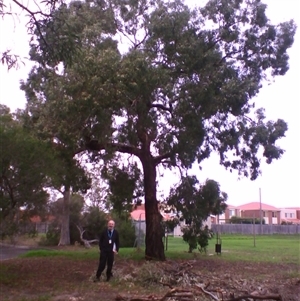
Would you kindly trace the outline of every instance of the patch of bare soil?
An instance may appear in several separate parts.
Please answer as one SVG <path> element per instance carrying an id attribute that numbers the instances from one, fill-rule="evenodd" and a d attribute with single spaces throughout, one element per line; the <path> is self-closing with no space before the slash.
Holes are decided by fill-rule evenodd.
<path id="1" fill-rule="evenodd" d="M 109 282 L 102 281 L 98 283 L 92 283 L 96 268 L 98 264 L 97 260 L 75 260 L 58 257 L 52 258 L 28 258 L 8 260 L 1 263 L 0 270 L 0 295 L 2 301 L 22 301 L 26 300 L 43 301 L 92 301 L 96 300 L 111 301 L 146 301 L 150 300 L 165 301 L 228 300 L 267 300 L 300 301 L 300 283 L 299 266 L 294 264 L 276 264 L 241 262 L 225 262 L 220 259 L 202 258 L 194 260 L 171 260 L 163 263 L 153 262 L 138 262 L 118 258 L 115 263 L 113 280 Z"/>

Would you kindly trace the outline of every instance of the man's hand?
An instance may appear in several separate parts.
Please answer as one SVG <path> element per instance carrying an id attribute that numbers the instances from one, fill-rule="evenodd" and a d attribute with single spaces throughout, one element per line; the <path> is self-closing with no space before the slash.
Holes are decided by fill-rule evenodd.
<path id="1" fill-rule="evenodd" d="M 114 252 L 113 250 L 114 254 L 116 254 L 117 256 L 118 252 L 114 250 Z"/>

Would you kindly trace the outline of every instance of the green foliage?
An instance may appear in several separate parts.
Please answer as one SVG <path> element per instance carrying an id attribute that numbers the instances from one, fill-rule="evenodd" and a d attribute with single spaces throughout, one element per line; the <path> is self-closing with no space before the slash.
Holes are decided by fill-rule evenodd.
<path id="1" fill-rule="evenodd" d="M 255 179 L 259 173 L 258 151 L 262 146 L 268 163 L 282 155 L 283 151 L 274 143 L 283 136 L 288 127 L 283 120 L 265 122 L 260 110 L 257 111 L 257 120 L 251 120 L 248 116 L 254 106 L 250 101 L 260 90 L 262 81 L 267 74 L 284 75 L 288 69 L 288 56 L 286 51 L 292 45 L 296 26 L 292 21 L 275 26 L 270 23 L 265 15 L 265 5 L 248 0 L 236 2 L 232 0 L 225 5 L 220 0 L 211 0 L 202 9 L 193 11 L 179 1 L 167 3 L 158 1 L 124 4 L 115 0 L 109 9 L 104 2 L 91 1 L 85 2 L 73 2 L 68 6 L 63 5 L 46 25 L 48 38 L 57 50 L 57 59 L 52 60 L 48 67 L 34 68 L 23 88 L 27 94 L 29 111 L 35 111 L 39 123 L 48 124 L 51 119 L 51 128 L 62 137 L 73 140 L 74 146 L 87 142 L 108 142 L 113 135 L 116 144 L 107 143 L 102 148 L 108 153 L 120 148 L 118 143 L 137 148 L 143 143 L 142 133 L 146 133 L 156 153 L 170 159 L 166 165 L 188 167 L 196 161 L 200 162 L 209 156 L 212 151 L 220 153 L 220 163 L 230 169 L 236 169 L 241 174 Z M 132 38 L 139 31 L 149 33 L 140 39 L 132 39 L 132 45 L 123 56 L 119 55 L 113 38 L 117 29 L 121 36 Z M 75 40 L 81 52 L 73 57 L 73 64 L 65 67 L 61 75 L 56 72 L 54 67 L 61 61 L 65 62 L 61 53 L 74 46 Z M 39 50 L 31 58 L 39 62 L 50 58 L 43 47 L 43 41 L 39 40 Z M 48 101 L 41 103 L 37 97 L 37 91 Z M 206 29 L 205 22 L 214 22 L 213 29 Z M 123 122 L 116 126 L 112 122 L 119 116 Z M 137 154 L 131 147 L 122 152 Z M 59 35 L 66 37 L 66 41 L 56 39 L 59 30 Z M 78 124 L 82 124 L 82 131 L 78 133 Z M 232 161 L 227 154 L 236 154 Z M 51 79 L 48 83 L 43 82 L 44 77 Z M 42 119 L 38 117 L 43 110 L 44 114 Z M 118 19 L 116 28 L 114 18 Z"/>
<path id="2" fill-rule="evenodd" d="M 201 228 L 203 223 L 209 216 L 211 214 L 217 215 L 222 213 L 227 206 L 226 203 L 227 197 L 226 193 L 220 191 L 219 183 L 208 179 L 202 186 L 200 184 L 195 176 L 188 176 L 184 178 L 178 186 L 171 189 L 170 194 L 166 201 L 168 206 L 175 208 L 178 218 L 188 220 L 190 225 L 195 225 L 195 227 Z"/>
<path id="3" fill-rule="evenodd" d="M 195 249 L 197 248 L 197 235 L 198 234 L 194 233 L 194 229 L 190 227 L 183 227 L 182 230 L 183 234 L 182 237 L 185 242 L 188 243 L 189 247 L 189 253 L 190 253 Z"/>
<path id="4" fill-rule="evenodd" d="M 282 220 L 281 225 L 291 225 L 294 223 L 292 222 L 287 221 L 283 221 Z"/>
<path id="5" fill-rule="evenodd" d="M 197 242 L 199 246 L 198 248 L 200 252 L 204 252 L 207 253 L 207 248 L 209 244 L 209 240 L 213 238 L 213 231 L 209 229 L 207 225 L 201 230 L 201 231 L 197 237 Z"/>
<path id="6" fill-rule="evenodd" d="M 59 242 L 60 236 L 60 228 L 57 222 L 52 222 L 49 227 L 45 237 L 41 237 L 39 244 L 41 246 L 57 246 Z"/>
<path id="7" fill-rule="evenodd" d="M 30 59 L 37 63 L 30 73 L 27 81 L 21 84 L 27 98 L 28 124 L 44 139 L 57 142 L 58 146 L 65 146 L 70 155 L 87 149 L 91 162 L 113 161 L 116 153 L 124 153 L 139 159 L 143 170 L 145 201 L 148 207 L 157 206 L 156 191 L 156 168 L 160 163 L 167 168 L 190 169 L 194 163 L 200 164 L 214 152 L 220 155 L 220 164 L 230 171 L 236 170 L 239 175 L 256 179 L 260 173 L 261 152 L 268 163 L 280 158 L 284 152 L 276 143 L 284 136 L 288 126 L 284 120 L 267 121 L 262 109 L 255 110 L 254 98 L 259 92 L 264 81 L 286 73 L 288 69 L 288 49 L 292 46 L 296 27 L 292 20 L 274 26 L 265 15 L 266 6 L 257 0 L 210 0 L 202 8 L 191 10 L 181 1 L 168 2 L 157 0 L 131 1 L 127 2 L 114 0 L 108 2 L 92 0 L 60 5 L 43 25 L 42 31 L 52 47 L 50 52 L 44 40 L 34 36 Z M 152 242 L 146 238 L 146 246 L 152 250 L 150 256 L 164 258 L 162 242 L 151 232 Z M 157 210 L 146 221 L 148 231 L 157 232 L 160 226 Z M 118 197 L 116 202 L 119 213 L 123 201 Z M 218 190 L 209 187 L 217 186 L 211 181 L 207 186 L 207 191 Z M 129 41 L 129 47 L 123 47 L 118 41 Z M 128 185 L 126 193 L 131 194 L 132 186 Z"/>
<path id="8" fill-rule="evenodd" d="M 165 230 L 165 232 L 173 232 L 175 228 L 180 222 L 178 218 L 174 218 L 167 220 L 163 220 L 162 223 L 162 225 Z"/>
<path id="9" fill-rule="evenodd" d="M 253 224 L 253 219 L 249 218 L 245 218 L 234 216 L 232 216 L 229 221 L 229 223 L 236 224 Z M 260 220 L 259 218 L 255 218 L 254 221 L 255 224 L 260 224 Z M 262 220 L 262 224 L 265 224 L 265 220 L 263 218 Z"/>
<path id="10" fill-rule="evenodd" d="M 126 215 L 131 212 L 134 202 L 139 202 L 141 197 L 143 196 L 142 185 L 141 173 L 136 163 L 135 164 L 124 166 L 120 168 L 116 165 L 109 166 L 107 165 L 103 168 L 102 173 L 103 178 L 108 181 L 110 193 L 108 195 L 108 203 L 112 210 L 120 217 L 125 214 Z"/>
<path id="11" fill-rule="evenodd" d="M 135 242 L 136 237 L 135 232 L 135 228 L 130 218 L 128 213 L 127 216 L 118 217 L 120 216 L 116 215 L 117 216 L 111 215 L 114 220 L 116 224 L 116 229 L 118 230 L 120 239 L 120 247 L 124 248 L 129 247 L 133 247 Z"/>
<path id="12" fill-rule="evenodd" d="M 48 178 L 51 168 L 51 161 L 53 157 L 50 150 L 49 144 L 40 141 L 23 128 L 17 117 L 12 115 L 7 107 L 1 105 L 0 110 L 0 145 L 3 146 L 0 153 L 0 213 L 1 235 L 10 234 L 13 228 L 17 230 L 19 221 L 27 221 L 30 216 L 45 212 L 48 195 L 44 188 L 47 184 Z"/>
<path id="13" fill-rule="evenodd" d="M 208 244 L 208 240 L 212 237 L 212 233 L 208 227 L 203 225 L 205 220 L 212 214 L 217 215 L 223 213 L 227 206 L 226 203 L 227 197 L 226 193 L 220 191 L 219 183 L 209 179 L 201 186 L 195 177 L 188 176 L 183 178 L 181 183 L 177 187 L 173 187 L 167 200 L 167 205 L 172 208 L 174 208 L 177 214 L 177 220 L 185 220 L 186 224 L 182 229 L 183 235 L 183 240 L 189 244 L 189 252 L 191 252 L 198 247 L 197 246 L 199 243 L 199 251 L 205 251 Z"/>
<path id="14" fill-rule="evenodd" d="M 189 247 L 189 253 L 192 253 L 192 251 L 198 248 L 199 252 L 207 252 L 207 247 L 209 244 L 209 240 L 213 238 L 213 234 L 212 230 L 209 229 L 207 225 L 199 229 L 196 229 L 190 226 L 182 227 L 183 236 L 182 237 L 185 242 L 188 243 Z"/>
<path id="15" fill-rule="evenodd" d="M 89 206 L 85 212 L 84 211 L 81 223 L 82 226 L 85 231 L 84 236 L 85 239 L 97 239 L 106 226 L 107 222 L 107 214 L 101 210 L 96 206 Z"/>

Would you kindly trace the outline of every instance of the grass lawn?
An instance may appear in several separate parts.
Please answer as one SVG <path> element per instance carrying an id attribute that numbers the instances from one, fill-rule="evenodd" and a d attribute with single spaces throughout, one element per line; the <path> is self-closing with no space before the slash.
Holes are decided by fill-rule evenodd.
<path id="1" fill-rule="evenodd" d="M 220 257 L 224 260 L 239 260 L 265 262 L 281 262 L 300 263 L 300 235 L 279 235 L 257 236 L 254 238 L 253 236 L 235 235 L 223 235 L 221 238 L 221 244 L 222 252 Z M 187 245 L 181 238 L 169 237 L 168 240 L 168 250 L 166 251 L 166 255 L 170 254 L 172 257 L 175 253 L 187 251 Z M 207 251 L 207 255 L 215 254 L 215 248 L 216 240 L 214 237 L 210 242 Z M 199 253 L 196 249 L 194 252 Z"/>
<path id="2" fill-rule="evenodd" d="M 235 261 L 273 262 L 280 263 L 282 262 L 300 264 L 300 235 L 282 235 L 256 236 L 254 241 L 254 236 L 230 235 L 223 235 L 221 238 L 222 252 L 220 256 L 215 255 L 215 245 L 216 241 L 214 238 L 211 240 L 207 250 L 207 254 L 203 254 L 196 250 L 191 254 L 187 252 L 189 246 L 179 237 L 168 237 L 168 242 L 167 249 L 165 253 L 167 258 L 176 259 L 189 259 L 197 257 L 202 257 L 213 258 L 218 260 Z M 75 259 L 93 259 L 98 258 L 99 254 L 98 247 L 96 246 L 90 249 L 76 248 L 76 251 L 70 250 L 36 250 L 30 251 L 23 257 L 63 256 L 69 257 Z M 121 248 L 119 254 L 121 258 L 136 259 L 143 259 L 144 255 L 144 250 L 137 251 L 135 248 Z"/>

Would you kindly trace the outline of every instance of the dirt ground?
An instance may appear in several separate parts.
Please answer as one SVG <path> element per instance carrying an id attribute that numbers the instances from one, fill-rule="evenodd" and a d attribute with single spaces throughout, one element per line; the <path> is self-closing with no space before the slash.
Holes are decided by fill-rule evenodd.
<path id="1" fill-rule="evenodd" d="M 1 262 L 0 271 L 0 293 L 2 301 L 27 301 L 31 300 L 38 301 L 114 301 L 118 295 L 123 296 L 124 300 L 133 300 L 132 295 L 143 296 L 149 300 L 159 300 L 172 287 L 180 287 L 191 291 L 199 284 L 220 300 L 229 300 L 252 293 L 262 296 L 280 296 L 282 301 L 300 301 L 300 281 L 299 266 L 294 264 L 288 264 L 229 262 L 216 259 L 201 258 L 192 260 L 173 260 L 162 263 L 133 261 L 117 258 L 114 267 L 114 276 L 111 282 L 102 281 L 98 283 L 93 283 L 93 277 L 98 263 L 97 260 L 75 260 L 58 257 L 46 258 L 22 258 L 12 259 Z M 198 294 L 192 300 L 214 300 L 209 294 L 198 290 Z M 182 300 L 184 299 L 168 298 L 163 300 Z"/>

